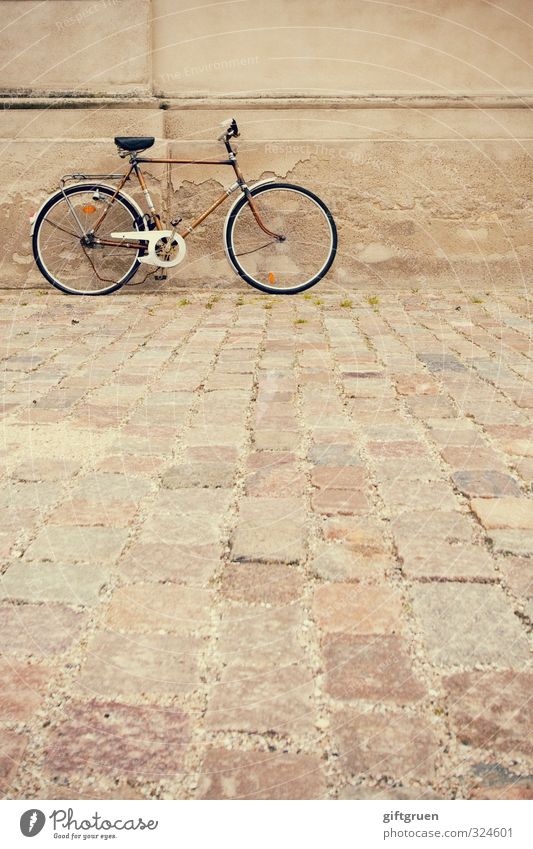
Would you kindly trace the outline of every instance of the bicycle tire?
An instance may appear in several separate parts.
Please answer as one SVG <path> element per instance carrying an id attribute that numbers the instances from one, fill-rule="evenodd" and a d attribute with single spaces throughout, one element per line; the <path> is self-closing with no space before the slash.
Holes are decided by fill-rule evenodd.
<path id="1" fill-rule="evenodd" d="M 325 217 L 330 230 L 331 244 L 325 261 L 313 277 L 296 286 L 284 289 L 269 285 L 251 276 L 239 261 L 234 244 L 234 229 L 240 213 L 247 204 L 247 199 L 245 195 L 238 201 L 231 211 L 225 226 L 224 239 L 225 247 L 228 258 L 235 271 L 250 285 L 260 291 L 270 294 L 296 294 L 310 288 L 320 281 L 329 271 L 334 261 L 337 250 L 338 240 L 336 225 L 332 215 L 325 203 L 316 195 L 309 190 L 293 184 L 281 183 L 270 183 L 252 188 L 250 192 L 253 198 L 269 192 L 284 190 L 296 192 L 310 199 L 315 206 L 319 208 Z"/>
<path id="2" fill-rule="evenodd" d="M 32 248 L 35 261 L 42 275 L 56 288 L 66 294 L 86 296 L 97 296 L 110 294 L 118 290 L 132 278 L 139 268 L 138 256 L 142 251 L 136 253 L 130 268 L 119 280 L 101 289 L 91 290 L 76 289 L 63 283 L 51 273 L 42 257 L 40 249 L 40 235 L 42 226 L 48 213 L 61 201 L 65 202 L 64 194 L 69 196 L 84 192 L 98 192 L 111 197 L 115 193 L 112 187 L 95 183 L 84 183 L 68 187 L 65 192 L 59 191 L 50 196 L 38 213 L 33 229 Z M 144 221 L 135 207 L 128 198 L 119 193 L 116 197 L 114 203 L 119 203 L 128 211 L 132 218 L 133 227 L 139 231 L 145 230 Z"/>

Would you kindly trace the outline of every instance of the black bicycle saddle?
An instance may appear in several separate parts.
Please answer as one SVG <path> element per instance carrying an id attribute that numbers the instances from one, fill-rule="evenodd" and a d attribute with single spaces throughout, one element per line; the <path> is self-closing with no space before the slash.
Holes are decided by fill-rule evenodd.
<path id="1" fill-rule="evenodd" d="M 144 150 L 152 146 L 155 141 L 155 137 L 115 137 L 115 144 L 121 149 L 129 151 L 139 151 Z"/>

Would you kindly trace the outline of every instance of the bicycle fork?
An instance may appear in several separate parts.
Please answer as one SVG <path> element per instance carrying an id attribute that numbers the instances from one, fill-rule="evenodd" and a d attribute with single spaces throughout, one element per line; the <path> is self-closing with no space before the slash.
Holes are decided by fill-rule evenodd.
<path id="1" fill-rule="evenodd" d="M 260 228 L 262 230 L 268 235 L 280 242 L 285 241 L 285 236 L 273 232 L 263 222 L 253 198 L 250 190 L 237 163 L 235 154 L 232 150 L 229 154 L 237 179 L 237 186 L 241 188 L 246 198 L 256 222 Z"/>

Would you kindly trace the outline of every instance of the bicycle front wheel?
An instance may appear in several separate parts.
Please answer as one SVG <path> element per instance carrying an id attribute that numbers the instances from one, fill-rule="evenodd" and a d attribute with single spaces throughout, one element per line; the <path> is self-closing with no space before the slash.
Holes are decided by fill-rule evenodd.
<path id="1" fill-rule="evenodd" d="M 284 237 L 282 242 L 261 230 L 245 195 L 236 205 L 229 216 L 226 227 L 225 242 L 228 256 L 237 273 L 252 286 L 264 292 L 275 294 L 295 294 L 314 286 L 329 270 L 334 260 L 337 247 L 337 231 L 332 215 L 324 203 L 309 190 L 286 183 L 271 183 L 251 189 L 253 201 L 261 220 L 270 231 Z"/>
<path id="2" fill-rule="evenodd" d="M 110 239 L 112 232 L 119 231 L 144 230 L 144 224 L 137 211 L 127 198 L 119 194 L 110 205 L 114 191 L 108 186 L 92 184 L 80 184 L 69 188 L 52 196 L 41 210 L 35 222 L 33 237 L 33 251 L 36 262 L 41 272 L 50 283 L 65 293 L 80 295 L 105 295 L 117 290 L 133 276 L 139 267 L 138 257 L 140 252 L 119 243 L 108 245 L 95 244 L 91 246 L 86 246 L 81 243 L 80 224 L 85 232 L 89 231 L 99 219 L 104 209 L 108 210 L 97 235 L 102 239 Z"/>

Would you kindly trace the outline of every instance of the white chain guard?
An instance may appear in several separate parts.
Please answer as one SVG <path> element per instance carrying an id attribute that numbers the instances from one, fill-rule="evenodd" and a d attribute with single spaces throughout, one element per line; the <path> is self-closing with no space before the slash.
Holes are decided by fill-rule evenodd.
<path id="1" fill-rule="evenodd" d="M 173 259 L 165 260 L 160 257 L 156 254 L 156 246 L 159 241 L 164 238 L 169 239 L 172 237 L 172 231 L 168 230 L 157 230 L 153 231 L 141 231 L 115 232 L 111 234 L 111 238 L 124 240 L 143 241 L 147 241 L 147 254 L 139 258 L 139 262 L 160 267 L 174 267 L 184 260 L 186 253 L 186 244 L 182 236 L 176 233 L 173 235 L 173 245 L 177 245 L 178 249 L 178 253 Z"/>

